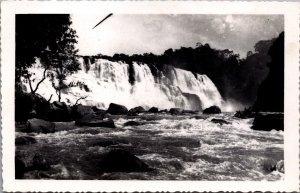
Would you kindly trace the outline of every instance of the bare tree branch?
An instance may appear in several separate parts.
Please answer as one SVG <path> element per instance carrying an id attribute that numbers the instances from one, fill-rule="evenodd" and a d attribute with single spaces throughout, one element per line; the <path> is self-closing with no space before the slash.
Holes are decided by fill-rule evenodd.
<path id="1" fill-rule="evenodd" d="M 48 100 L 48 104 L 51 100 L 53 95 L 52 93 L 49 99 Z"/>
<path id="2" fill-rule="evenodd" d="M 38 83 L 36 86 L 35 90 L 34 88 L 34 94 L 36 92 L 39 86 L 46 78 L 46 73 L 47 69 L 46 67 L 43 73 L 43 77 Z"/>
<path id="3" fill-rule="evenodd" d="M 76 106 L 78 104 L 79 100 L 85 99 L 89 96 L 84 96 L 86 97 L 81 97 L 78 99 L 77 99 L 75 104 L 73 105 Z"/>

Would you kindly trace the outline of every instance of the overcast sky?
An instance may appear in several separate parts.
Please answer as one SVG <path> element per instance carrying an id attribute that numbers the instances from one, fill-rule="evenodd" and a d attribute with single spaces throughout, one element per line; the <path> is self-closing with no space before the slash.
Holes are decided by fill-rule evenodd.
<path id="1" fill-rule="evenodd" d="M 248 51 L 253 50 L 253 47 L 257 41 L 270 39 L 276 37 L 280 32 L 284 30 L 284 18 L 280 15 L 115 15 L 115 14 L 94 29 L 91 29 L 108 14 L 102 15 L 72 15 L 73 27 L 77 32 L 79 54 L 86 55 L 92 55 L 99 54 L 112 55 L 116 53 L 135 54 L 139 54 L 149 52 L 156 54 L 161 54 L 167 49 L 171 48 L 176 49 L 182 46 L 187 47 L 195 47 L 197 42 L 201 42 L 202 44 L 209 43 L 211 47 L 219 49 L 230 49 L 244 57 Z"/>

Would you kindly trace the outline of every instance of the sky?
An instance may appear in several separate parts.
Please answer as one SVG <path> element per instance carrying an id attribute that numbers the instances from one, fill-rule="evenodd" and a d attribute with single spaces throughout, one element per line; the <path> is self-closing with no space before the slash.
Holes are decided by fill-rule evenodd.
<path id="1" fill-rule="evenodd" d="M 267 40 L 277 37 L 284 29 L 284 19 L 282 15 L 210 15 L 196 14 L 192 15 L 186 14 L 173 15 L 169 14 L 151 15 L 130 15 L 114 14 L 94 29 L 91 29 L 108 14 L 96 15 L 87 14 L 75 15 L 71 15 L 72 23 L 72 27 L 77 31 L 78 39 L 77 47 L 80 55 L 95 55 L 100 53 L 111 56 L 116 53 L 133 54 L 139 54 L 151 52 L 155 54 L 161 54 L 166 50 L 170 48 L 177 49 L 181 47 L 195 47 L 197 42 L 204 44 L 207 43 L 213 48 L 220 49 L 229 49 L 237 53 L 242 57 L 245 57 L 248 51 L 253 51 L 254 44 L 261 40 Z"/>

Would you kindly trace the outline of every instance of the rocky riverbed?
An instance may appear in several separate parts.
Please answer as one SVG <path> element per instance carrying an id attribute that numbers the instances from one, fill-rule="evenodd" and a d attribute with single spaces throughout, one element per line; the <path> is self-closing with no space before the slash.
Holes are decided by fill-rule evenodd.
<path id="1" fill-rule="evenodd" d="M 261 131 L 251 129 L 254 119 L 250 118 L 243 119 L 235 117 L 233 113 L 208 114 L 159 113 L 141 113 L 137 116 L 132 115 L 112 115 L 108 118 L 102 118 L 114 122 L 114 127 L 79 125 L 74 121 L 66 122 L 53 122 L 55 130 L 54 132 L 24 132 L 29 125 L 16 123 L 16 177 L 26 179 L 72 179 L 125 180 L 137 179 L 142 180 L 282 180 L 284 176 L 283 159 L 283 131 L 278 131 L 274 129 L 270 131 Z"/>

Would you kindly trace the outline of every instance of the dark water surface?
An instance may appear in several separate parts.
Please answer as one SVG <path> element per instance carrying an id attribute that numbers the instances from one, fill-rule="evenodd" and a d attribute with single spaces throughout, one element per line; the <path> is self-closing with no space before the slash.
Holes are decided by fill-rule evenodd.
<path id="1" fill-rule="evenodd" d="M 29 162 L 35 154 L 40 153 L 52 167 L 46 171 L 31 171 L 26 173 L 24 178 L 29 179 L 37 178 L 50 179 L 101 179 L 128 180 L 132 179 L 147 180 L 283 180 L 284 173 L 276 171 L 269 172 L 268 168 L 283 159 L 283 131 L 262 132 L 250 129 L 253 119 L 242 119 L 234 118 L 231 113 L 204 117 L 160 115 L 144 115 L 130 120 L 125 116 L 113 117 L 117 128 L 95 128 L 75 126 L 74 122 L 66 123 L 57 123 L 57 127 L 60 131 L 50 134 L 29 134 L 16 132 L 16 136 L 33 136 L 38 142 L 30 145 L 16 146 L 16 155 L 22 158 L 25 162 Z M 102 173 L 99 169 L 99 163 L 105 154 L 116 148 L 122 148 L 135 155 L 155 170 L 150 172 L 114 173 Z M 128 121 L 144 122 L 144 125 L 130 126 L 123 126 Z M 218 124 L 210 121 L 214 118 L 226 120 L 229 124 Z"/>

